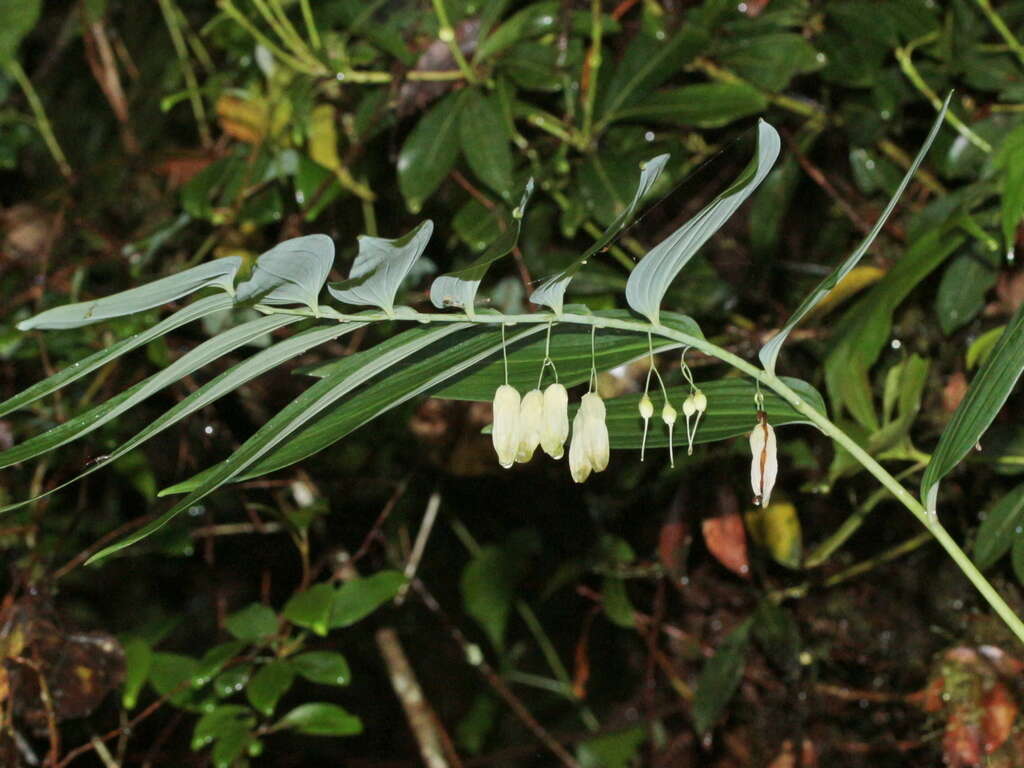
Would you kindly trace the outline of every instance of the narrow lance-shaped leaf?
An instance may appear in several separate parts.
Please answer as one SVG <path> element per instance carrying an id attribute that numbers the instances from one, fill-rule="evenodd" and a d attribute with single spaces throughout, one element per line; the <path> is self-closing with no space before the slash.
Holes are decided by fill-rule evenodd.
<path id="1" fill-rule="evenodd" d="M 329 292 L 339 302 L 363 306 L 374 306 L 392 314 L 397 290 L 415 262 L 422 254 L 432 234 L 433 222 L 427 220 L 401 238 L 389 239 L 364 235 L 359 237 L 359 249 L 348 280 L 329 285 Z"/>
<path id="2" fill-rule="evenodd" d="M 778 156 L 780 149 L 780 138 L 772 126 L 762 120 L 758 123 L 758 135 L 755 153 L 749 164 L 734 182 L 693 218 L 656 246 L 639 262 L 627 281 L 626 296 L 629 306 L 655 324 L 659 324 L 660 303 L 671 282 L 697 251 L 733 214 L 765 178 Z"/>
<path id="3" fill-rule="evenodd" d="M 937 506 L 938 484 L 978 442 L 1003 406 L 1024 369 L 1024 304 L 1016 311 L 986 362 L 980 370 L 943 433 L 922 478 L 921 497 L 927 509 L 934 515 Z"/>
<path id="4" fill-rule="evenodd" d="M 213 313 L 229 309 L 234 301 L 229 295 L 214 295 L 199 300 L 185 307 L 147 330 L 116 342 L 98 351 L 39 382 L 0 404 L 0 416 L 23 407 L 43 397 L 56 391 L 126 353 L 162 336 L 179 327 Z"/>
<path id="5" fill-rule="evenodd" d="M 303 426 L 354 389 L 403 360 L 420 349 L 463 328 L 466 324 L 453 323 L 449 326 L 430 329 L 430 333 L 419 336 L 407 344 L 379 356 L 353 371 L 319 380 L 285 407 L 279 411 L 226 460 L 215 467 L 189 495 L 158 518 L 124 539 L 105 548 L 92 557 L 89 562 L 101 559 L 150 535 L 221 486 L 238 476 Z"/>
<path id="6" fill-rule="evenodd" d="M 66 305 L 45 311 L 18 324 L 20 330 L 42 329 L 46 330 L 76 328 L 111 318 L 134 314 L 160 306 L 207 287 L 215 287 L 232 294 L 234 277 L 241 264 L 241 257 L 227 257 L 214 260 L 135 288 L 95 300 Z"/>
<path id="7" fill-rule="evenodd" d="M 794 312 L 783 328 L 763 346 L 759 353 L 759 359 L 766 370 L 770 373 L 774 373 L 777 358 L 782 347 L 791 332 L 800 322 L 857 264 L 870 247 L 893 211 L 908 184 L 913 177 L 930 148 L 943 122 L 952 93 L 950 93 L 919 152 L 875 224 L 851 255 L 825 278 L 804 300 Z"/>
<path id="8" fill-rule="evenodd" d="M 475 315 L 474 301 L 479 286 L 490 265 L 510 254 L 517 244 L 527 203 L 533 191 L 533 180 L 529 179 L 519 205 L 512 213 L 512 221 L 506 223 L 504 232 L 487 250 L 481 257 L 468 266 L 460 270 L 439 276 L 433 281 L 430 291 L 431 300 L 435 307 L 442 309 L 448 307 L 463 307 L 470 318 Z"/>
<path id="9" fill-rule="evenodd" d="M 654 157 L 642 164 L 640 181 L 631 201 L 599 238 L 585 253 L 557 274 L 546 279 L 530 297 L 530 302 L 550 307 L 557 315 L 562 313 L 565 292 L 569 283 L 588 259 L 609 245 L 617 235 L 631 223 L 642 200 L 650 190 L 660 175 L 669 159 L 668 153 Z"/>
<path id="10" fill-rule="evenodd" d="M 438 344 L 440 337 L 434 336 L 415 348 L 424 350 L 406 364 L 394 364 L 388 371 L 388 376 L 374 382 L 337 406 L 232 479 L 241 480 L 264 475 L 295 463 L 319 452 L 383 413 L 418 395 L 430 392 L 463 373 L 472 370 L 501 351 L 503 345 L 498 329 L 462 324 L 458 337 L 444 337 L 444 344 Z M 348 365 L 336 370 L 336 378 L 361 368 L 369 356 L 391 342 L 390 349 L 414 345 L 434 328 L 412 328 L 373 349 L 345 359 Z M 159 492 L 161 496 L 192 491 L 204 484 L 219 467 L 215 466 L 177 485 Z M 539 324 L 507 335 L 509 345 L 545 330 L 545 326 Z"/>
<path id="11" fill-rule="evenodd" d="M 250 279 L 240 284 L 237 289 L 236 299 L 240 302 L 254 300 L 267 305 L 303 304 L 316 313 L 318 305 L 318 297 L 334 261 L 334 244 L 330 237 L 319 233 L 288 240 L 261 254 L 254 265 Z"/>
<path id="12" fill-rule="evenodd" d="M 193 392 L 116 449 L 71 479 L 37 496 L 0 508 L 0 514 L 21 507 L 58 491 L 117 460 L 165 429 L 210 404 L 256 377 L 290 360 L 314 347 L 365 326 L 365 323 L 347 323 L 312 329 L 289 338 L 259 352 L 248 359 L 234 366 Z"/>
<path id="13" fill-rule="evenodd" d="M 0 453 L 0 467 L 4 467 L 39 456 L 89 433 L 143 401 L 161 389 L 170 385 L 205 365 L 273 331 L 304 319 L 297 316 L 273 315 L 248 322 L 223 332 L 187 353 L 159 372 L 84 413 L 39 435 Z"/>

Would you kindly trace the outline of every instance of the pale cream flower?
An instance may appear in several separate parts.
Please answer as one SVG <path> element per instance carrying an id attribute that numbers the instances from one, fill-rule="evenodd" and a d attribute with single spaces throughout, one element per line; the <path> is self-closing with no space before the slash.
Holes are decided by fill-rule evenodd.
<path id="1" fill-rule="evenodd" d="M 564 444 L 569 434 L 568 407 L 568 395 L 564 385 L 555 383 L 548 386 L 544 392 L 543 399 L 543 422 L 540 434 L 540 443 L 545 453 L 554 459 L 560 459 L 564 454 Z"/>
<path id="2" fill-rule="evenodd" d="M 605 421 L 606 413 L 604 404 L 598 393 L 589 393 L 583 396 L 580 407 L 573 421 L 573 428 L 569 454 L 570 471 L 574 480 L 579 483 L 585 481 L 592 471 L 597 472 L 603 471 L 608 465 L 610 454 L 609 437 Z"/>
<path id="3" fill-rule="evenodd" d="M 538 388 L 527 393 L 521 400 L 519 419 L 519 436 L 516 459 L 520 463 L 525 463 L 530 461 L 541 442 L 541 435 L 544 425 L 544 395 Z"/>
<path id="4" fill-rule="evenodd" d="M 500 465 L 505 468 L 511 467 L 515 461 L 519 444 L 520 396 L 516 389 L 505 383 L 497 388 L 493 402 L 493 415 L 492 440 Z"/>
<path id="5" fill-rule="evenodd" d="M 751 484 L 754 495 L 754 504 L 767 508 L 776 479 L 778 470 L 775 430 L 767 422 L 767 414 L 763 411 L 757 411 L 758 423 L 750 434 L 750 445 L 752 453 L 751 476 Z"/>
<path id="6" fill-rule="evenodd" d="M 606 409 L 603 401 L 597 393 L 593 392 L 583 396 L 581 403 L 581 410 L 587 411 L 586 440 L 585 446 L 594 472 L 600 472 L 607 468 L 610 455 L 609 435 L 606 424 Z"/>
<path id="7" fill-rule="evenodd" d="M 580 408 L 573 419 L 572 430 L 572 438 L 570 442 L 568 459 L 571 476 L 576 483 L 583 483 L 589 476 L 593 469 L 584 447 L 584 432 L 586 417 L 584 411 Z"/>

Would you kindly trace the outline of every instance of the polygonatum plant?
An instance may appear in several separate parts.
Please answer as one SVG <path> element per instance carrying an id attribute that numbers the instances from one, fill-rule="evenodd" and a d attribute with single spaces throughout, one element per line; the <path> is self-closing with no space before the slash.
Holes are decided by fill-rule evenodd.
<path id="1" fill-rule="evenodd" d="M 429 220 L 397 239 L 363 236 L 347 280 L 327 286 L 334 304 L 319 303 L 334 257 L 334 241 L 321 234 L 287 240 L 261 255 L 245 277 L 239 259 L 219 259 L 116 295 L 48 310 L 19 324 L 22 330 L 71 328 L 151 309 L 196 292 L 204 295 L 146 331 L 106 347 L 0 404 L 0 416 L 52 393 L 130 351 L 186 323 L 235 307 L 255 308 L 260 314 L 203 342 L 156 373 L 88 411 L 0 453 L 0 467 L 30 460 L 81 438 L 173 382 L 271 332 L 290 327 L 294 333 L 220 373 L 78 476 L 98 471 L 163 430 L 257 377 L 316 347 L 376 323 L 410 324 L 374 347 L 309 369 L 315 383 L 274 415 L 225 460 L 161 493 L 183 496 L 153 522 L 93 555 L 94 562 L 145 538 L 222 486 L 273 472 L 321 451 L 381 414 L 417 396 L 495 401 L 494 443 L 502 466 L 530 459 L 539 445 L 552 458 L 565 454 L 577 482 L 615 462 L 608 451 L 698 443 L 750 435 L 754 502 L 767 505 L 778 467 L 776 428 L 793 422 L 814 425 L 867 470 L 927 528 L 1022 642 L 1024 625 L 962 551 L 938 519 L 940 480 L 963 458 L 992 421 L 1024 368 L 1024 311 L 1019 310 L 992 351 L 942 437 L 926 471 L 919 501 L 851 436 L 827 417 L 821 396 L 808 383 L 775 374 L 780 352 L 791 331 L 857 264 L 884 225 L 943 124 L 948 98 L 927 138 L 878 221 L 857 249 L 818 285 L 759 353 L 761 368 L 706 339 L 694 319 L 661 306 L 669 286 L 697 252 L 766 178 L 781 150 L 780 136 L 766 121 L 757 124 L 755 152 L 741 174 L 697 214 L 648 251 L 631 272 L 624 292 L 628 309 L 594 311 L 564 301 L 573 278 L 631 224 L 669 158 L 662 154 L 643 163 L 632 200 L 590 248 L 536 288 L 530 298 L 539 311 L 512 315 L 479 305 L 476 295 L 490 267 L 514 251 L 533 183 L 528 183 L 501 236 L 472 265 L 435 278 L 429 294 L 437 312 L 422 312 L 396 303 L 400 288 L 428 245 L 433 227 Z M 695 349 L 730 366 L 740 375 L 697 384 L 682 364 L 688 388 L 661 388 L 659 392 L 601 400 L 594 391 L 597 372 L 648 355 L 655 375 L 655 352 Z M 587 382 L 583 403 L 569 403 L 568 389 Z M 659 398 L 664 429 L 649 427 Z M 687 429 L 673 434 L 678 408 L 682 409 Z M 563 450 L 569 420 L 574 427 L 568 451 Z"/>

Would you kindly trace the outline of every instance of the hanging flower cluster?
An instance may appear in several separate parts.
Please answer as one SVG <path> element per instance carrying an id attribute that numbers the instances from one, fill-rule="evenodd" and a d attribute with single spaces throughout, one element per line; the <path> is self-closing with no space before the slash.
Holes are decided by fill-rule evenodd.
<path id="1" fill-rule="evenodd" d="M 530 461 L 538 447 L 552 458 L 559 459 L 564 455 L 564 444 L 569 434 L 568 413 L 568 393 L 563 385 L 555 383 L 548 386 L 543 392 L 539 389 L 532 390 L 522 397 L 515 388 L 507 384 L 497 387 L 493 402 L 493 417 L 492 440 L 500 465 L 508 469 L 515 463 L 524 463 Z"/>
<path id="2" fill-rule="evenodd" d="M 569 464 L 572 477 L 578 483 L 584 482 L 592 472 L 601 472 L 607 467 L 610 453 L 609 437 L 605 420 L 606 412 L 604 402 L 596 392 L 591 392 L 583 396 L 579 409 L 573 421 L 573 432 L 569 452 Z"/>

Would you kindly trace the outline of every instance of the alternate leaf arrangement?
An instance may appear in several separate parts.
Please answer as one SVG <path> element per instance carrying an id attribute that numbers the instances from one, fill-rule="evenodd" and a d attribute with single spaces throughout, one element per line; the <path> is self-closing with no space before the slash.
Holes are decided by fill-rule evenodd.
<path id="1" fill-rule="evenodd" d="M 682 360 L 688 391 L 681 403 L 688 445 L 746 435 L 752 451 L 751 483 L 755 504 L 767 506 L 778 470 L 775 427 L 789 423 L 812 423 L 858 461 L 920 520 L 1023 642 L 1024 625 L 937 520 L 938 483 L 979 439 L 1007 398 L 1024 365 L 1024 320 L 1019 310 L 993 350 L 942 438 L 924 477 L 921 503 L 848 434 L 826 417 L 820 396 L 807 383 L 775 375 L 779 351 L 793 329 L 854 267 L 873 242 L 936 137 L 948 107 L 948 98 L 922 147 L 878 221 L 857 249 L 813 290 L 778 333 L 759 352 L 763 369 L 708 341 L 691 318 L 661 308 L 668 287 L 697 252 L 764 180 L 780 153 L 780 136 L 766 121 L 758 123 L 755 152 L 743 172 L 708 205 L 645 255 L 631 272 L 624 295 L 630 310 L 594 311 L 564 302 L 567 286 L 584 266 L 631 224 L 669 158 L 663 154 L 644 163 L 633 199 L 588 250 L 538 287 L 529 298 L 543 311 L 515 315 L 477 307 L 477 291 L 490 266 L 512 253 L 533 187 L 529 182 L 502 235 L 473 264 L 435 279 L 429 295 L 438 312 L 426 313 L 395 304 L 399 289 L 428 244 L 433 226 L 428 220 L 398 239 L 363 236 L 347 280 L 327 286 L 336 302 L 364 308 L 349 313 L 318 302 L 334 259 L 334 242 L 322 234 L 285 241 L 260 256 L 246 278 L 239 280 L 240 258 L 220 259 L 110 297 L 51 309 L 20 323 L 20 330 L 71 328 L 155 308 L 206 288 L 215 290 L 145 331 L 113 344 L 0 404 L 1 416 L 62 388 L 119 356 L 191 321 L 243 304 L 255 307 L 263 316 L 228 329 L 191 350 L 159 372 L 78 417 L 0 453 L 0 467 L 24 461 L 82 437 L 165 386 L 269 333 L 313 319 L 320 321 L 238 363 L 199 388 L 106 457 L 86 468 L 79 478 L 109 464 L 168 427 L 256 377 L 317 346 L 377 322 L 410 321 L 417 324 L 370 349 L 309 371 L 318 380 L 270 419 L 226 460 L 161 493 L 186 495 L 149 525 L 93 555 L 94 562 L 150 535 L 221 486 L 274 471 L 315 454 L 377 416 L 418 395 L 493 400 L 493 444 L 502 467 L 530 460 L 539 447 L 552 458 L 562 459 L 569 438 L 568 465 L 578 483 L 608 467 L 611 449 L 674 445 L 684 438 L 673 433 L 678 413 L 655 365 L 655 351 L 693 348 L 728 365 L 749 378 L 696 383 Z M 604 401 L 596 391 L 597 373 L 647 353 L 651 365 L 643 395 Z M 648 392 L 654 374 L 662 392 L 661 418 L 669 435 L 648 435 L 656 405 Z M 585 382 L 589 385 L 578 406 L 570 404 L 568 388 Z M 540 389 L 549 365 L 556 381 Z"/>

